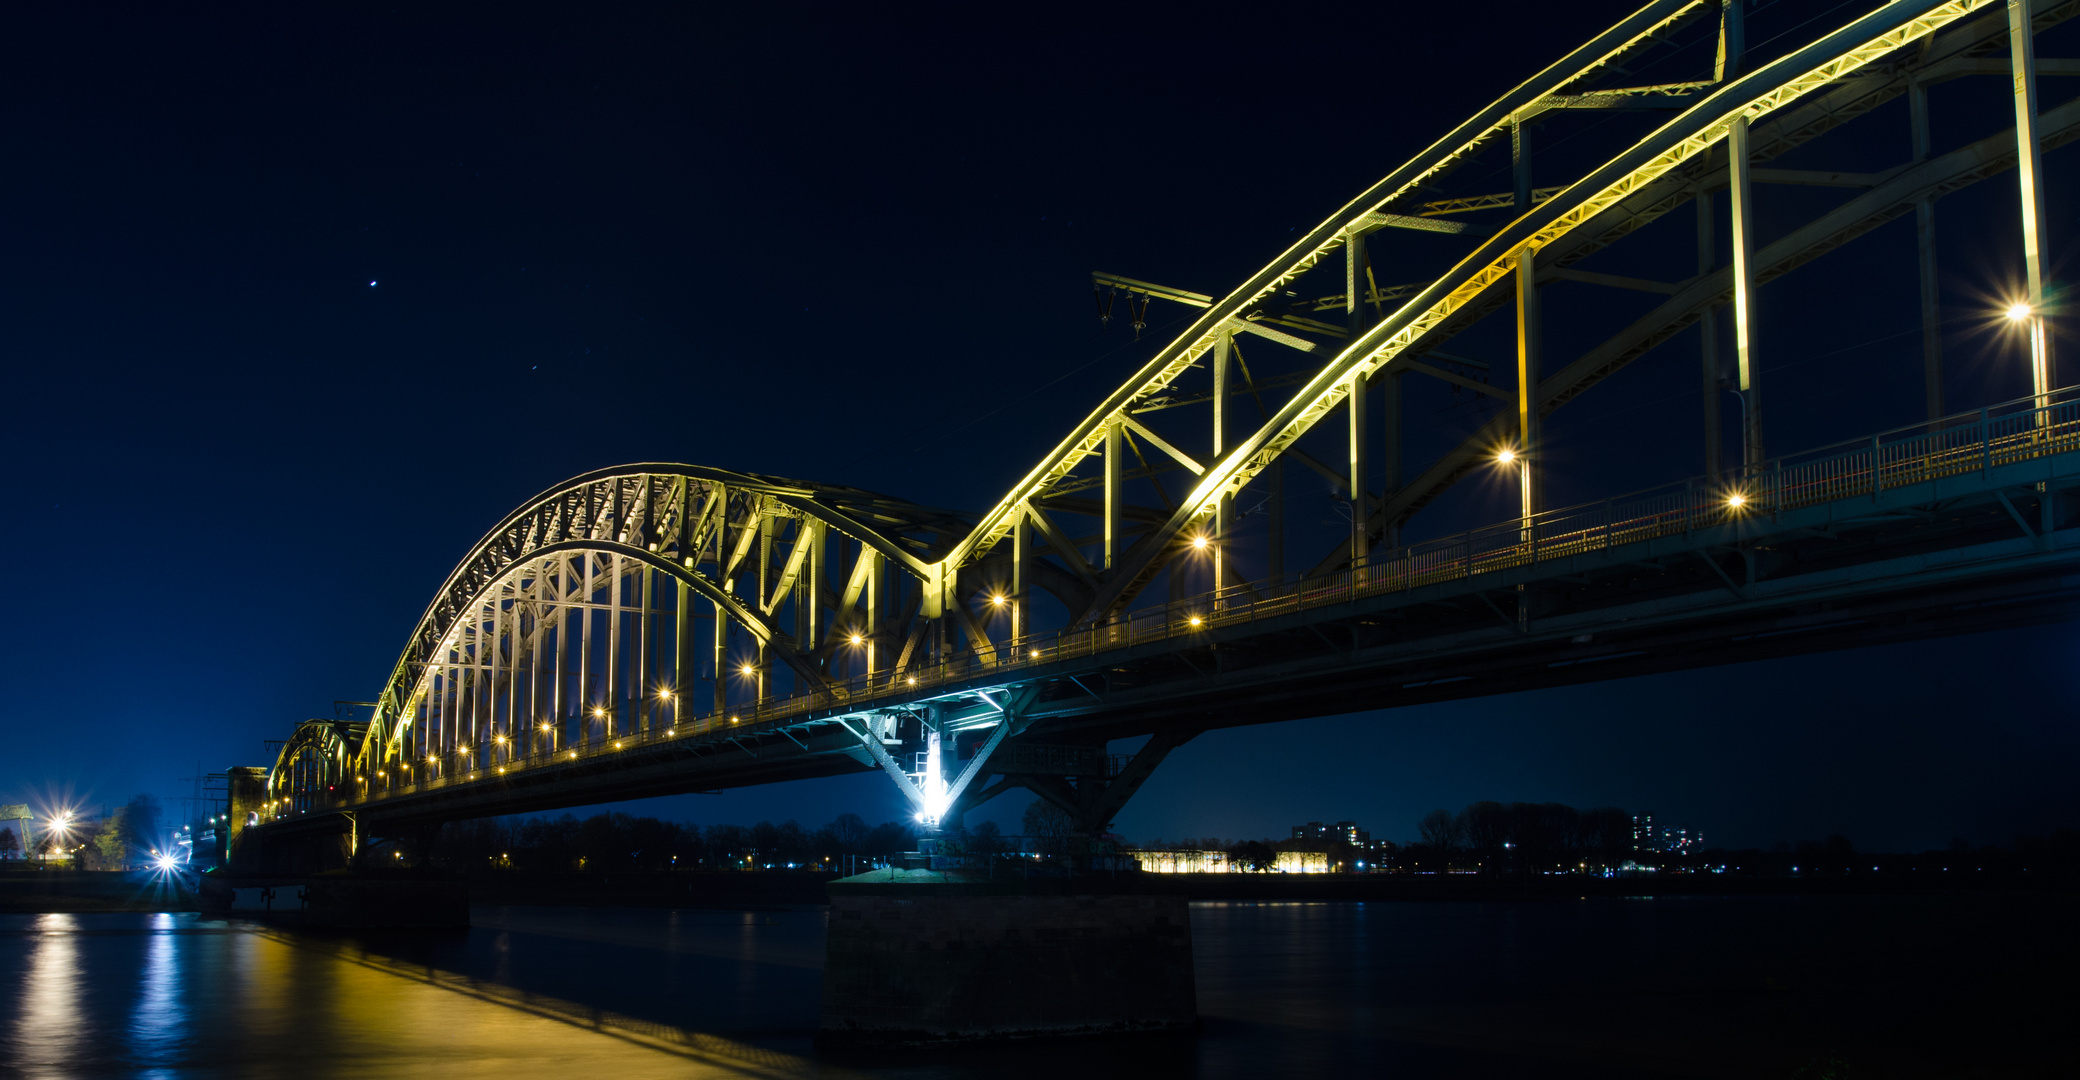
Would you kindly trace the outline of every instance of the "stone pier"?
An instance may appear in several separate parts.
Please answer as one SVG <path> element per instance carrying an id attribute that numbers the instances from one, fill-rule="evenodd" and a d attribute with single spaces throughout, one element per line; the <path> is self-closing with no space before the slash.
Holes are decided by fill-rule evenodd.
<path id="1" fill-rule="evenodd" d="M 1033 882 L 1001 885 L 927 871 L 880 872 L 828 883 L 831 905 L 819 1042 L 828 1045 L 909 1045 L 1036 1037 L 1189 1031 L 1197 1027 L 1190 928 L 1183 897 L 1033 892 Z"/>

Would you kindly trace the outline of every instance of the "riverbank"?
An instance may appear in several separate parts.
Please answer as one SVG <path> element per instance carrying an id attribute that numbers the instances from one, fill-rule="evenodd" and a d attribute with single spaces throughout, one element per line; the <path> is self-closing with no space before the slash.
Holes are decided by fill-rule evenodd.
<path id="1" fill-rule="evenodd" d="M 1096 874 L 1071 878 L 1034 878 L 1029 886 L 1009 877 L 996 883 L 1002 890 L 1181 897 L 1193 901 L 1312 902 L 1475 901 L 1555 900 L 1588 897 L 1685 896 L 1859 895 L 2000 891 L 2080 891 L 2080 881 L 2066 875 L 1991 872 L 1947 874 L 1870 873 L 1771 877 L 1718 874 L 1673 874 L 1619 878 L 1576 876 L 1490 878 L 1468 874 Z M 730 909 L 827 904 L 825 885 L 837 875 L 810 871 L 666 871 L 649 873 L 487 874 L 464 878 L 470 905 L 513 907 L 592 907 Z M 198 911 L 195 877 L 151 871 L 0 870 L 0 913 Z M 905 879 L 931 876 L 929 871 L 899 871 Z"/>
<path id="2" fill-rule="evenodd" d="M 0 913 L 186 912 L 199 910 L 193 876 L 150 870 L 128 871 L 88 871 L 64 869 L 11 869 L 0 871 Z"/>

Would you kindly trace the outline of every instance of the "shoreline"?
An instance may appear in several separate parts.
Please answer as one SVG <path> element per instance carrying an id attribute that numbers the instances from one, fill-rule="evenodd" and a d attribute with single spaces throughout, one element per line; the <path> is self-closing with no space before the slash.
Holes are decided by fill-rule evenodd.
<path id="1" fill-rule="evenodd" d="M 1323 902 L 1432 902 L 1527 901 L 1676 896 L 1851 895 L 2080 890 L 2080 877 L 2028 872 L 1949 874 L 1902 872 L 1790 877 L 1676 874 L 1646 878 L 1557 877 L 1538 879 L 1483 878 L 1476 875 L 1097 874 L 1083 879 L 1036 879 L 1033 885 L 1047 892 L 1181 897 L 1189 901 Z M 693 871 L 651 873 L 475 876 L 461 879 L 471 906 L 510 907 L 748 908 L 829 904 L 825 885 L 837 875 L 794 872 Z M 197 879 L 153 871 L 0 870 L 0 914 L 199 911 Z M 1023 891 L 1016 881 L 1005 881 L 1003 891 Z"/>

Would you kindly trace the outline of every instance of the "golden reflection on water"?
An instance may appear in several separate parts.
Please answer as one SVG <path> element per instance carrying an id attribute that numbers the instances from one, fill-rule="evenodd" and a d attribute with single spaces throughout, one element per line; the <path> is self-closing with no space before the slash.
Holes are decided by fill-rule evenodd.
<path id="1" fill-rule="evenodd" d="M 87 1074 L 329 1077 L 498 1077 L 729 1077 L 784 1078 L 833 1075 L 838 1071 L 810 1060 L 663 1025 L 367 954 L 343 941 L 237 924 L 202 924 L 192 916 L 156 915 L 122 925 L 83 927 L 77 915 L 42 915 L 32 926 L 10 1038 L 0 1054 L 0 1071 L 38 1080 Z"/>
<path id="2" fill-rule="evenodd" d="M 71 914 L 44 914 L 35 921 L 33 950 L 20 992 L 10 1059 L 25 1077 L 68 1077 L 80 1029 L 78 1006 L 84 987 L 75 935 L 77 919 Z"/>
<path id="3" fill-rule="evenodd" d="M 435 969 L 411 967 L 339 946 L 266 931 L 246 936 L 263 955 L 262 965 L 286 970 L 299 1003 L 293 1016 L 325 1015 L 322 1056 L 334 1061 L 354 1059 L 389 1076 L 499 1077 L 568 1075 L 779 1078 L 831 1074 L 808 1060 L 471 979 Z M 321 1003 L 325 1011 L 314 1014 L 307 1006 Z"/>

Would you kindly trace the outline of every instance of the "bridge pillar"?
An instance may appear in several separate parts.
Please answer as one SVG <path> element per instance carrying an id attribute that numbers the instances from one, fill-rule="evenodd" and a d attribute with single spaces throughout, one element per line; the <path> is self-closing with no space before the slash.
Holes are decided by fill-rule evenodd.
<path id="1" fill-rule="evenodd" d="M 1032 1037 L 1188 1031 L 1198 1026 L 1188 909 L 1184 897 L 1025 892 L 1021 886 L 938 873 L 911 875 L 879 871 L 828 884 L 831 903 L 818 1044 L 835 1047 L 915 1046 Z"/>
<path id="2" fill-rule="evenodd" d="M 1370 479 L 1366 476 L 1369 454 L 1369 441 L 1366 434 L 1366 402 L 1369 378 L 1361 371 L 1352 375 L 1347 396 L 1349 431 L 1349 492 L 1352 517 L 1351 548 L 1350 554 L 1353 564 L 1367 556 L 1369 536 L 1368 494 Z"/>
<path id="3" fill-rule="evenodd" d="M 2021 224 L 2023 233 L 2027 307 L 2020 320 L 2028 335 L 2031 352 L 2032 393 L 2043 408 L 2052 383 L 2051 345 L 2046 326 L 2041 231 L 2045 210 L 2040 141 L 2038 136 L 2033 31 L 2027 0 L 2007 0 L 2018 155 L 2018 177 L 2021 187 Z"/>
<path id="4" fill-rule="evenodd" d="M 1753 205 L 1750 178 L 1750 133 L 1746 115 L 1735 117 L 1727 139 L 1729 164 L 1735 295 L 1733 316 L 1735 321 L 1737 382 L 1743 405 L 1743 472 L 1754 475 L 1766 460 L 1762 440 L 1761 413 L 1752 346 L 1753 309 L 1755 289 Z"/>
<path id="5" fill-rule="evenodd" d="M 1540 510 L 1540 414 L 1537 391 L 1540 374 L 1540 316 L 1538 287 L 1536 283 L 1536 248 L 1528 245 L 1519 257 L 1514 277 L 1517 333 L 1517 402 L 1519 445 L 1516 457 L 1519 470 L 1521 515 L 1529 528 L 1529 519 Z"/>

